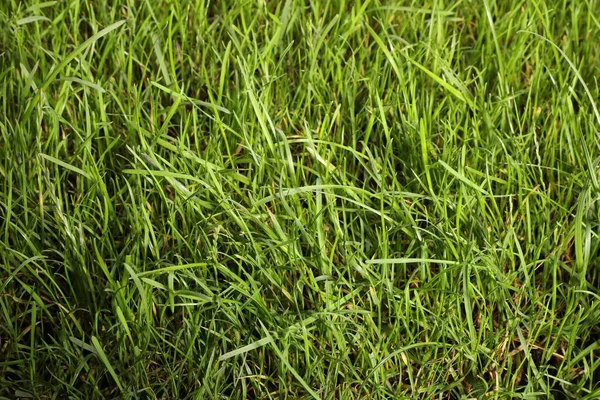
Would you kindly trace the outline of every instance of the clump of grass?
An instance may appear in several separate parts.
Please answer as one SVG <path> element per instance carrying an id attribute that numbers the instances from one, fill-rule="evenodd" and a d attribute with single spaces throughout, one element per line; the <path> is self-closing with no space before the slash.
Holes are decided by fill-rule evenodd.
<path id="1" fill-rule="evenodd" d="M 389 1 L 125 2 L 3 2 L 0 17 L 0 396 L 35 398 L 426 398 L 598 398 L 600 394 L 600 255 L 598 67 L 600 27 L 597 1 L 444 2 Z"/>

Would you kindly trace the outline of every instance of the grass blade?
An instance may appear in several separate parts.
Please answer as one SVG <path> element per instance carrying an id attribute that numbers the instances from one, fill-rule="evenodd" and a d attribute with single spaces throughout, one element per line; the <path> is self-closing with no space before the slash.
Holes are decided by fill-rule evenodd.
<path id="1" fill-rule="evenodd" d="M 261 347 L 266 345 L 272 342 L 273 338 L 270 336 L 264 338 L 247 345 L 226 353 L 219 357 L 219 361 L 224 361 L 233 357 L 243 354 Z"/>
<path id="2" fill-rule="evenodd" d="M 107 357 L 101 345 L 96 337 L 92 335 L 91 340 L 93 345 L 96 350 L 98 356 L 109 372 L 112 377 L 119 388 L 122 393 L 123 391 L 123 387 L 120 381 L 118 376 Z"/>
<path id="3" fill-rule="evenodd" d="M 87 178 L 91 178 L 89 174 L 79 168 L 58 159 L 54 157 L 41 153 L 40 152 L 39 156 L 44 159 L 49 161 L 66 169 L 76 173 L 83 176 Z"/>

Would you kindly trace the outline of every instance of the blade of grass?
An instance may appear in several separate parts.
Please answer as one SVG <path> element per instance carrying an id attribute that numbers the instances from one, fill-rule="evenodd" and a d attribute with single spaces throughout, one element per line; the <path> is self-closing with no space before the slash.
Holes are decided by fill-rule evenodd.
<path id="1" fill-rule="evenodd" d="M 96 351 L 98 356 L 107 369 L 117 385 L 120 391 L 123 393 L 124 389 L 117 374 L 112 366 L 101 345 L 97 338 L 94 336 L 92 336 L 91 339 L 93 345 Z"/>

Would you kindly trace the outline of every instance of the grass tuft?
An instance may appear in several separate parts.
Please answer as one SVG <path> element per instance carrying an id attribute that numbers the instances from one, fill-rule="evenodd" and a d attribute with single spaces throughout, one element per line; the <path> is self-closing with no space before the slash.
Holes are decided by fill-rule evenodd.
<path id="1" fill-rule="evenodd" d="M 337 399 L 600 398 L 600 224 L 599 1 L 429 1 L 169 1 L 81 2 L 0 0 L 0 398 Z"/>

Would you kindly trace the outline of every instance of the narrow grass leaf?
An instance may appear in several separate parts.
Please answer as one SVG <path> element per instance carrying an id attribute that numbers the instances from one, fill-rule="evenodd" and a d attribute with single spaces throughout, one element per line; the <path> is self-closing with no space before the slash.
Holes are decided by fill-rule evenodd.
<path id="1" fill-rule="evenodd" d="M 179 93 L 154 81 L 150 81 L 151 85 L 156 87 L 162 91 L 171 95 L 174 97 L 177 97 L 183 100 L 182 104 L 192 104 L 208 108 L 222 112 L 226 114 L 231 114 L 231 111 L 226 108 L 212 103 L 191 98 L 181 93 Z"/>
<path id="2" fill-rule="evenodd" d="M 451 174 L 459 180 L 468 186 L 485 195 L 489 195 L 485 190 L 478 186 L 467 178 L 465 176 L 454 169 L 442 160 L 438 160 L 438 164 L 439 163 Z"/>
<path id="3" fill-rule="evenodd" d="M 174 292 L 174 295 L 194 300 L 205 302 L 210 302 L 213 300 L 208 296 L 206 295 L 201 293 L 189 290 L 178 290 Z"/>
<path id="4" fill-rule="evenodd" d="M 76 345 L 96 355 L 99 355 L 95 347 L 92 346 L 75 337 L 71 336 L 70 338 L 69 336 L 69 340 Z"/>
<path id="5" fill-rule="evenodd" d="M 387 258 L 385 259 L 373 259 L 365 261 L 368 264 L 402 264 L 417 263 L 440 264 L 455 265 L 459 264 L 458 262 L 449 260 L 432 259 L 424 258 Z"/>
<path id="6" fill-rule="evenodd" d="M 153 46 L 159 67 L 162 74 L 165 82 L 167 85 L 171 85 L 171 80 L 169 72 L 166 64 L 164 55 L 161 46 L 160 39 L 156 33 L 154 32 L 151 34 Z"/>
<path id="7" fill-rule="evenodd" d="M 270 336 L 264 338 L 247 345 L 226 353 L 219 357 L 219 361 L 224 361 L 233 357 L 243 354 L 261 347 L 266 345 L 272 342 L 273 338 Z"/>
<path id="8" fill-rule="evenodd" d="M 112 366 L 101 345 L 97 338 L 94 336 L 92 336 L 91 339 L 93 345 L 97 352 L 98 356 L 109 372 L 112 377 L 122 393 L 123 387 L 117 374 Z"/>
<path id="9" fill-rule="evenodd" d="M 98 91 L 98 92 L 102 93 L 106 92 L 104 91 L 106 90 L 99 85 L 92 82 L 75 77 L 67 77 L 62 79 L 65 81 L 72 82 L 82 84 L 80 85 L 86 86 L 93 89 Z"/>
<path id="10" fill-rule="evenodd" d="M 50 21 L 50 19 L 44 16 L 38 16 L 40 15 L 36 16 L 31 16 L 23 18 L 17 21 L 17 25 L 23 25 L 39 21 Z"/>
<path id="11" fill-rule="evenodd" d="M 177 271 L 193 269 L 206 267 L 209 264 L 205 263 L 190 263 L 192 264 L 176 265 L 170 266 L 156 269 L 142 272 L 138 274 L 139 277 L 159 275 L 162 274 Z"/>
<path id="12" fill-rule="evenodd" d="M 81 175 L 87 178 L 91 178 L 90 175 L 81 169 L 65 162 L 58 159 L 52 156 L 41 153 L 39 153 L 39 156 L 44 159 L 49 161 L 66 169 Z"/>

